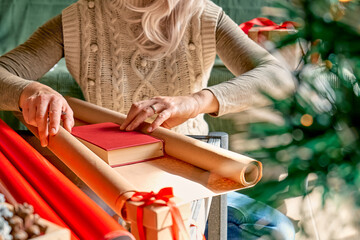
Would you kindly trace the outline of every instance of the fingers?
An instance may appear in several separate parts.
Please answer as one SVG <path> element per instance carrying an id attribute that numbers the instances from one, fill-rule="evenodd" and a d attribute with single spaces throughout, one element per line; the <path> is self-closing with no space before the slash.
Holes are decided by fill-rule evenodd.
<path id="1" fill-rule="evenodd" d="M 130 126 L 129 125 L 141 110 L 141 102 L 137 103 L 133 103 L 128 113 L 126 118 L 122 124 L 121 123 L 120 130 L 125 130 L 130 131 L 132 130 Z"/>
<path id="2" fill-rule="evenodd" d="M 152 124 L 148 127 L 147 131 L 151 132 L 160 126 L 168 126 L 163 124 L 179 112 L 178 109 L 179 102 L 182 102 L 175 99 L 181 99 L 179 98 L 170 97 L 158 96 L 160 97 L 155 97 L 149 100 L 142 101 L 137 103 L 134 103 L 131 107 L 128 113 L 127 117 L 119 129 L 129 131 L 135 130 L 138 126 L 149 118 L 156 114 L 158 114 Z"/>
<path id="3" fill-rule="evenodd" d="M 155 102 L 156 100 L 151 99 L 153 100 L 144 101 L 136 103 L 134 103 L 128 113 L 127 117 L 123 123 L 120 127 L 121 130 L 131 131 L 135 129 L 143 122 L 148 118 L 152 116 L 158 112 L 156 111 L 162 111 L 163 108 L 161 104 Z"/>
<path id="4" fill-rule="evenodd" d="M 62 118 L 64 127 L 67 131 L 71 132 L 72 129 L 74 125 L 74 121 L 73 112 L 69 105 L 66 102 L 66 106 L 64 108 L 63 113 L 65 113 L 66 114 L 62 114 Z"/>
<path id="5" fill-rule="evenodd" d="M 20 104 L 25 122 L 29 124 L 38 128 L 38 133 L 40 142 L 42 146 L 47 146 L 48 142 L 48 136 L 57 134 L 62 119 L 63 120 L 65 129 L 70 131 L 74 125 L 73 113 L 71 109 L 64 98 L 60 94 L 48 87 L 38 83 L 36 84 L 31 84 L 29 88 L 25 88 L 22 94 Z"/>
<path id="6" fill-rule="evenodd" d="M 152 123 L 151 125 L 147 130 L 148 132 L 152 132 L 155 129 L 162 125 L 163 125 L 163 123 L 171 117 L 171 112 L 167 110 L 163 110 L 165 111 L 162 111 Z"/>
<path id="7" fill-rule="evenodd" d="M 49 105 L 50 106 L 49 113 L 49 132 L 52 136 L 57 134 L 62 119 L 64 128 L 68 131 L 71 132 L 71 130 L 74 125 L 73 111 L 72 110 L 66 101 L 61 97 L 62 98 L 57 98 L 52 101 Z"/>
<path id="8" fill-rule="evenodd" d="M 36 122 L 37 123 L 33 125 L 38 127 L 39 138 L 42 146 L 46 146 L 48 142 L 47 138 L 49 133 L 48 128 L 48 118 L 49 100 L 46 98 L 39 97 L 35 99 L 36 108 L 35 119 L 30 121 L 32 122 Z"/>
<path id="9" fill-rule="evenodd" d="M 46 146 L 47 144 L 48 128 L 48 105 L 49 101 L 48 99 L 41 96 L 30 96 L 23 105 L 22 107 L 23 115 L 25 122 L 29 124 L 29 125 L 36 126 L 38 129 L 39 138 L 42 146 Z"/>
<path id="10" fill-rule="evenodd" d="M 131 131 L 135 129 L 143 122 L 147 119 L 155 114 L 159 114 L 156 118 L 148 128 L 147 131 L 151 132 L 160 126 L 171 128 L 183 123 L 190 118 L 196 117 L 199 113 L 198 110 L 198 101 L 192 96 L 159 96 L 151 99 L 139 102 L 133 104 L 125 120 L 120 128 L 122 130 Z"/>
<path id="11" fill-rule="evenodd" d="M 49 132 L 51 136 L 55 135 L 58 131 L 60 124 L 61 117 L 62 113 L 62 104 L 60 100 L 61 99 L 53 99 L 49 104 L 49 109 L 48 113 L 49 119 Z"/>

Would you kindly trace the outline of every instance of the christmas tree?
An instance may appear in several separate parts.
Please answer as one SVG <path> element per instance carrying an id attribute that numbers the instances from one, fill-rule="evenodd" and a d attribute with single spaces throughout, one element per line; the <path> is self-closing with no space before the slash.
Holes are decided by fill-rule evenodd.
<path id="1" fill-rule="evenodd" d="M 360 205 L 360 143 L 359 139 L 360 121 L 360 64 L 360 22 L 357 16 L 360 9 L 360 1 L 316 0 L 298 0 L 296 1 L 276 1 L 273 6 L 277 13 L 281 11 L 281 16 L 277 15 L 277 19 L 292 20 L 298 22 L 300 26 L 296 34 L 290 35 L 276 43 L 277 47 L 281 48 L 291 44 L 299 44 L 299 40 L 307 46 L 307 50 L 304 54 L 303 62 L 294 73 L 297 83 L 296 92 L 291 96 L 283 100 L 272 99 L 274 109 L 282 114 L 284 124 L 278 125 L 267 123 L 254 123 L 250 125 L 250 140 L 258 140 L 260 147 L 245 154 L 263 162 L 266 170 L 266 166 L 280 166 L 286 170 L 282 178 L 278 179 L 263 181 L 245 193 L 270 205 L 277 206 L 285 199 L 296 196 L 305 196 L 315 189 L 321 188 L 323 202 L 330 198 L 352 199 L 354 204 L 354 212 Z M 268 139 L 272 139 L 272 144 L 267 144 Z"/>

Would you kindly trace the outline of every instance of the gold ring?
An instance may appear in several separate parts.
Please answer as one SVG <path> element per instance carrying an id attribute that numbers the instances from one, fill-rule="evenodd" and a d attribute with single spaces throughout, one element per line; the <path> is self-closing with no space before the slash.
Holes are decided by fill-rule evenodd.
<path id="1" fill-rule="evenodd" d="M 154 105 L 150 105 L 150 106 L 153 110 L 156 115 L 157 113 L 157 111 Z"/>

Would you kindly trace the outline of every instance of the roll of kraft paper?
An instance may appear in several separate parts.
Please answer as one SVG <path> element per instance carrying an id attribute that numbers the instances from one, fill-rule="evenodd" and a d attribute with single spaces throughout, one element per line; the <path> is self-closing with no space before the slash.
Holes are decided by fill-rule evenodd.
<path id="1" fill-rule="evenodd" d="M 135 238 L 128 232 L 86 195 L 33 148 L 22 138 L 0 119 L 0 149 L 9 160 L 36 190 L 42 197 L 58 214 L 75 233 L 81 239 L 93 240 L 106 239 L 114 239 L 115 236 L 122 240 L 131 240 Z M 61 151 L 67 152 L 67 147 L 60 145 Z M 79 160 L 73 157 L 72 161 L 76 162 Z M 103 186 L 104 192 L 108 186 Z M 87 171 L 85 164 L 83 171 Z"/>
<path id="2" fill-rule="evenodd" d="M 43 218 L 49 221 L 62 227 L 70 229 L 51 207 L 50 207 L 26 180 L 17 170 L 4 155 L 0 150 L 0 180 L 6 187 L 17 202 L 22 203 L 27 203 L 31 204 L 34 208 L 34 212 Z M 80 239 L 71 231 L 71 239 L 74 240 Z"/>
<path id="3" fill-rule="evenodd" d="M 179 134 L 167 129 L 161 127 L 156 129 L 150 135 L 165 141 L 164 149 L 167 154 L 205 170 L 219 174 L 219 175 L 239 183 L 244 187 L 250 187 L 256 184 L 262 177 L 262 165 L 260 162 L 240 154 L 218 147 L 212 146 L 204 142 Z M 74 112 L 74 117 L 82 121 L 89 123 L 112 122 L 120 124 L 125 120 L 126 116 L 117 112 L 103 108 L 81 100 L 69 97 L 66 97 L 67 101 Z M 145 129 L 149 126 L 148 123 L 143 123 L 140 129 L 143 133 L 149 134 Z"/>

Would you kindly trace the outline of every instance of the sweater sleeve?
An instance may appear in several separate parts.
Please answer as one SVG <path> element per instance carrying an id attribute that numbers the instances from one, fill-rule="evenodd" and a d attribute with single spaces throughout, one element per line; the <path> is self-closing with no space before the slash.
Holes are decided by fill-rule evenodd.
<path id="1" fill-rule="evenodd" d="M 61 15 L 58 15 L 37 29 L 27 41 L 0 57 L 0 110 L 18 111 L 19 109 L 18 103 L 22 90 L 32 81 L 38 79 L 51 69 L 63 56 L 63 37 L 62 30 Z"/>
<path id="2" fill-rule="evenodd" d="M 215 95 L 219 103 L 219 111 L 215 115 L 220 116 L 229 113 L 242 111 L 254 106 L 258 105 L 264 102 L 263 91 L 272 96 L 281 98 L 285 96 L 294 89 L 294 82 L 290 72 L 283 67 L 270 53 L 253 41 L 242 31 L 238 25 L 229 18 L 223 11 L 219 18 L 216 33 L 216 50 L 218 55 L 225 65 L 236 77 L 227 81 L 221 83 L 207 88 Z"/>

